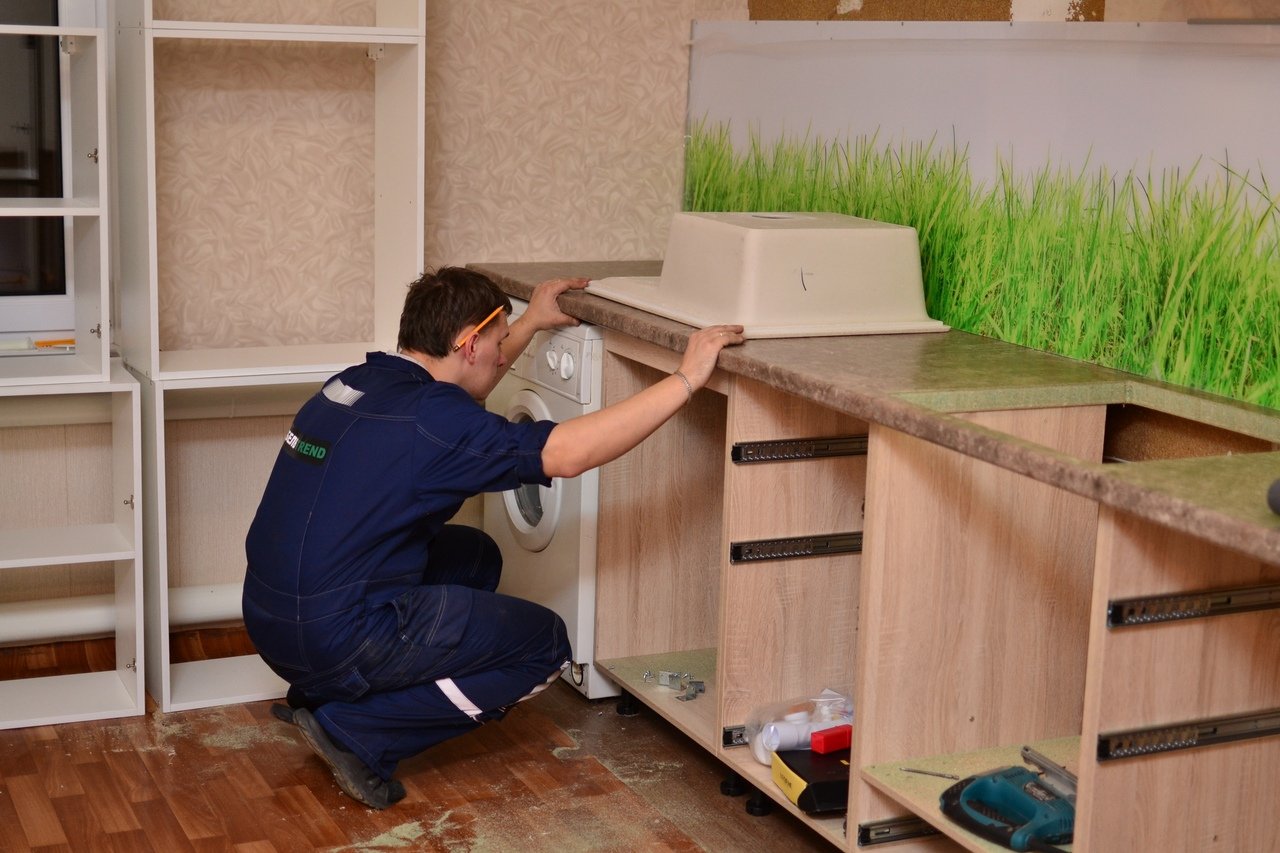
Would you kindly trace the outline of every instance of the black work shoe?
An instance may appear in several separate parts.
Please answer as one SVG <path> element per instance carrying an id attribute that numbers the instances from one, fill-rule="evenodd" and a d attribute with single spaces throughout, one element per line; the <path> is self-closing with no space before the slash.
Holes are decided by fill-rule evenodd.
<path id="1" fill-rule="evenodd" d="M 332 740 L 312 714 L 305 708 L 293 709 L 292 717 L 309 747 L 329 766 L 338 785 L 344 793 L 367 806 L 381 810 L 387 808 L 404 797 L 406 793 L 402 784 L 396 780 L 384 781 L 353 753 L 341 747 Z"/>
<path id="2" fill-rule="evenodd" d="M 289 724 L 294 724 L 294 709 L 283 703 L 273 703 L 269 711 L 278 719 Z"/>

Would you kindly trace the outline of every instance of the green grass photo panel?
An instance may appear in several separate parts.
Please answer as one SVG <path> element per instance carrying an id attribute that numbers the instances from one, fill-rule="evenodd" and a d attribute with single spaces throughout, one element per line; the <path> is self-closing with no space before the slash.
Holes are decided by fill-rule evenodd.
<path id="1" fill-rule="evenodd" d="M 975 180 L 966 148 L 936 139 L 886 142 L 874 134 L 843 139 L 785 138 L 766 144 L 753 135 L 744 151 L 735 150 L 727 124 L 702 122 L 692 127 L 686 150 L 685 209 L 693 211 L 830 211 L 916 227 L 920 239 L 926 300 L 930 315 L 954 328 L 1273 408 L 1280 408 L 1280 235 L 1275 198 L 1264 176 L 1205 159 L 1182 170 L 1139 173 L 1046 165 L 1028 172 L 999 161 L 994 180 Z"/>

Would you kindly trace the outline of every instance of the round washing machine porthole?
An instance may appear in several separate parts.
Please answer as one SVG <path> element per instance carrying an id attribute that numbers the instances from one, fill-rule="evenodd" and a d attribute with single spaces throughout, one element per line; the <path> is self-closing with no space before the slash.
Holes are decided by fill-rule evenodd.
<path id="1" fill-rule="evenodd" d="M 517 543 L 526 550 L 536 552 L 545 549 L 553 537 L 560 520 L 561 500 L 561 483 L 554 478 L 550 487 L 533 484 L 525 484 L 516 489 L 503 493 L 503 501 L 509 526 Z M 518 423 L 552 419 L 550 411 L 543 400 L 533 391 L 525 389 L 514 394 L 504 413 L 508 420 Z"/>

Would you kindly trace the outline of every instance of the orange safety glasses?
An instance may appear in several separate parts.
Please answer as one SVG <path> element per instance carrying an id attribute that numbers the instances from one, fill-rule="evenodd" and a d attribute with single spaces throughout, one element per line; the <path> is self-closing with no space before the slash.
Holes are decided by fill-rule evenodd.
<path id="1" fill-rule="evenodd" d="M 503 306 L 499 305 L 483 320 L 469 330 L 463 333 L 455 342 L 453 346 L 453 351 L 459 350 L 467 341 L 471 336 L 476 335 L 503 310 Z"/>

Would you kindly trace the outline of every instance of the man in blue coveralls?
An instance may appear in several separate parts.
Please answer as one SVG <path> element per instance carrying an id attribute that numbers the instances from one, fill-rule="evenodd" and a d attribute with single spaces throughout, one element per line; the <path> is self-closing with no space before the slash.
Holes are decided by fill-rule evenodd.
<path id="1" fill-rule="evenodd" d="M 385 809 L 406 794 L 393 775 L 399 761 L 496 718 L 553 682 L 572 658 L 565 625 L 555 613 L 537 604 L 496 593 L 502 562 L 496 543 L 480 530 L 446 523 L 470 496 L 580 474 L 628 452 L 679 410 L 710 377 L 722 347 L 743 342 L 741 326 L 715 326 L 692 334 L 678 370 L 624 402 L 563 422 L 513 423 L 483 408 L 483 401 L 537 331 L 577 324 L 558 307 L 559 294 L 587 286 L 584 279 L 555 279 L 538 285 L 523 316 L 509 325 L 510 300 L 488 277 L 460 268 L 443 268 L 410 284 L 400 323 L 397 353 L 369 352 L 366 361 L 333 377 L 298 413 L 288 430 L 246 541 L 247 569 L 242 603 L 247 631 L 265 662 L 291 685 L 283 715 L 295 721 L 309 747 L 327 763 L 342 791 L 369 807 Z"/>

